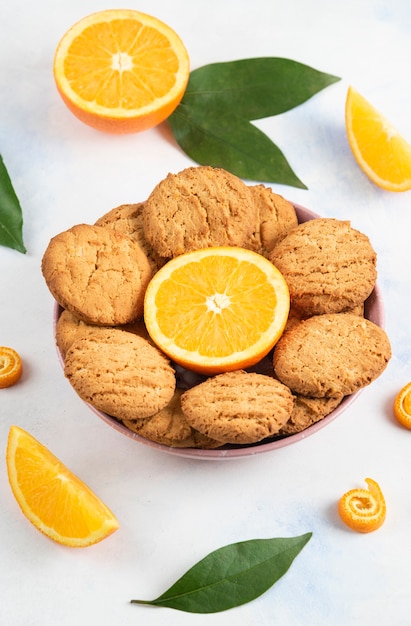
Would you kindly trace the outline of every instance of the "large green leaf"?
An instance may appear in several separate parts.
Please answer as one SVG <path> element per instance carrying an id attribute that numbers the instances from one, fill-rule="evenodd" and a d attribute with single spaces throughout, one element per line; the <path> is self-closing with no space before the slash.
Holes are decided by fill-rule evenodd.
<path id="1" fill-rule="evenodd" d="M 223 611 L 246 603 L 258 597 L 266 591 L 287 572 L 293 561 L 310 539 L 313 533 L 307 533 L 300 536 L 289 538 L 257 539 L 231 544 L 212 552 L 186 572 L 180 579 L 158 598 L 150 601 L 132 600 L 131 603 L 167 607 L 193 613 L 213 613 Z"/>
<path id="2" fill-rule="evenodd" d="M 199 164 L 223 168 L 241 178 L 283 184 L 306 189 L 303 182 L 296 176 L 282 152 L 265 134 L 250 122 L 226 110 L 216 107 L 208 107 L 204 110 L 193 107 L 181 106 L 169 120 L 174 135 L 177 142 L 187 155 Z"/>
<path id="3" fill-rule="evenodd" d="M 317 70 L 309 66 L 290 59 L 278 57 L 260 57 L 227 62 L 210 64 L 192 71 L 182 104 L 192 108 L 202 106 L 204 111 L 217 103 L 233 113 L 248 120 L 255 120 L 281 114 L 301 104 L 326 87 L 340 80 L 340 78 Z"/>
<path id="4" fill-rule="evenodd" d="M 23 242 L 22 231 L 23 221 L 21 207 L 3 160 L 0 154 L 0 245 L 15 249 L 20 252 L 25 253 L 26 249 Z"/>
<path id="5" fill-rule="evenodd" d="M 282 184 L 307 189 L 305 185 L 295 174 L 281 151 L 272 140 L 249 122 L 283 113 L 301 104 L 321 90 L 340 79 L 293 60 L 276 57 L 261 57 L 207 65 L 192 71 L 184 97 L 169 119 L 175 139 L 185 153 L 198 163 L 204 165 L 219 166 L 245 179 Z"/>

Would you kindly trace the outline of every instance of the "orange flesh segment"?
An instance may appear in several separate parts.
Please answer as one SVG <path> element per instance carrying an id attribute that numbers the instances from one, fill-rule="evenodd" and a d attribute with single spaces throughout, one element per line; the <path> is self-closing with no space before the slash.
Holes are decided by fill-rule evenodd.
<path id="1" fill-rule="evenodd" d="M 119 525 L 114 515 L 93 492 L 44 446 L 28 433 L 16 425 L 10 428 L 7 450 L 7 466 L 10 485 L 22 512 L 36 528 L 55 541 L 71 547 L 83 547 L 97 543 L 118 529 Z"/>

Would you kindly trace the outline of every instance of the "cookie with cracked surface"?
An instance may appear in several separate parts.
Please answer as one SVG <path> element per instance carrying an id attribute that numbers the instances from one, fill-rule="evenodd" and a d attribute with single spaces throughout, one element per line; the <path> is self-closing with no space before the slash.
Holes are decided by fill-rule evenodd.
<path id="1" fill-rule="evenodd" d="M 181 405 L 188 422 L 193 428 L 218 441 L 234 444 L 248 444 L 257 442 L 275 435 L 289 419 L 294 405 L 294 399 L 289 389 L 279 381 L 266 375 L 239 370 L 232 372 L 220 374 L 184 392 L 181 398 Z"/>
<path id="2" fill-rule="evenodd" d="M 148 260 L 138 243 L 128 236 L 102 226 L 79 224 L 53 237 L 47 247 L 42 260 L 42 272 L 49 290 L 59 304 L 83 321 L 92 324 L 113 326 L 130 322 L 142 316 L 145 291 L 152 274 Z"/>
<path id="3" fill-rule="evenodd" d="M 294 205 L 279 194 L 274 193 L 272 189 L 261 184 L 249 187 L 253 198 L 258 210 L 258 227 L 253 237 L 250 247 L 267 258 L 274 247 L 278 243 L 294 228 L 298 225 L 298 221 Z"/>
<path id="4" fill-rule="evenodd" d="M 203 448 L 212 449 L 223 446 L 223 444 L 203 435 L 191 427 L 188 423 L 182 410 L 180 401 L 183 390 L 177 388 L 169 404 L 156 414 L 150 417 L 136 420 L 123 420 L 124 425 L 133 432 L 151 441 L 171 447 L 186 448 Z"/>
<path id="5" fill-rule="evenodd" d="M 273 365 L 276 376 L 295 393 L 312 397 L 336 397 L 353 393 L 369 384 L 383 372 L 391 357 L 391 347 L 386 331 L 367 319 L 357 315 L 346 313 L 319 315 L 306 319 L 284 334 L 275 346 L 273 358 Z"/>
<path id="6" fill-rule="evenodd" d="M 91 333 L 97 333 L 111 327 L 105 326 L 98 326 L 86 323 L 79 319 L 68 310 L 62 311 L 56 324 L 56 330 L 55 334 L 56 344 L 63 358 L 74 341 Z M 120 328 L 139 335 L 147 340 L 151 341 L 143 319 L 139 319 Z"/>
<path id="7" fill-rule="evenodd" d="M 123 204 L 111 210 L 99 218 L 95 223 L 97 225 L 111 228 L 121 233 L 128 235 L 138 243 L 146 255 L 151 267 L 153 273 L 157 271 L 167 260 L 159 256 L 149 243 L 145 237 L 142 219 L 142 209 L 145 203 L 141 202 L 132 204 Z"/>
<path id="8" fill-rule="evenodd" d="M 341 312 L 355 307 L 364 302 L 373 290 L 377 278 L 376 263 L 376 253 L 366 235 L 351 227 L 350 222 L 329 218 L 317 218 L 301 224 L 290 232 L 282 241 L 275 246 L 269 256 L 270 260 L 282 273 L 289 287 L 291 301 L 305 316 Z"/>
<path id="9" fill-rule="evenodd" d="M 121 420 L 134 420 L 151 416 L 159 412 L 169 403 L 175 392 L 175 373 L 165 355 L 143 338 L 135 334 L 116 328 L 112 328 L 95 334 L 91 333 L 75 341 L 66 353 L 64 368 L 65 375 L 80 398 L 102 411 Z"/>
<path id="10" fill-rule="evenodd" d="M 341 394 L 335 397 L 327 398 L 312 398 L 296 394 L 294 407 L 289 420 L 281 429 L 279 434 L 285 436 L 295 434 L 304 430 L 321 420 L 332 412 L 341 402 L 344 396 Z"/>
<path id="11" fill-rule="evenodd" d="M 170 173 L 153 190 L 146 201 L 142 210 L 144 233 L 150 244 L 161 257 L 171 258 L 190 251 L 215 246 L 235 246 L 244 247 L 250 241 L 258 220 L 257 207 L 253 200 L 248 186 L 236 176 L 223 169 L 206 166 L 188 167 L 175 175 Z"/>

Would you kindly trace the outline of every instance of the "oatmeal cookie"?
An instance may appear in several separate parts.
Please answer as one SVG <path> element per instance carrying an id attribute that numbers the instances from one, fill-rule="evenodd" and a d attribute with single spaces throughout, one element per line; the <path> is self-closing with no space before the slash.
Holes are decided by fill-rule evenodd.
<path id="1" fill-rule="evenodd" d="M 157 348 L 138 335 L 115 328 L 111 328 L 97 334 L 90 333 L 74 342 L 66 353 L 64 373 L 78 395 L 96 408 L 120 420 L 134 420 L 151 416 L 159 412 L 169 403 L 175 392 L 175 373 L 168 360 Z"/>
<path id="2" fill-rule="evenodd" d="M 306 319 L 285 333 L 275 346 L 273 359 L 274 371 L 279 380 L 290 388 L 292 392 L 311 397 L 336 397 L 353 393 L 375 380 L 384 370 L 391 357 L 391 349 L 389 340 L 384 330 L 372 322 L 357 315 L 346 313 L 319 315 Z"/>
<path id="3" fill-rule="evenodd" d="M 246 247 L 252 236 L 258 220 L 257 207 L 246 184 L 237 177 L 223 169 L 205 166 L 187 168 L 176 174 L 170 174 L 153 189 L 142 210 L 144 232 L 147 240 L 161 257 L 171 258 L 196 249 L 218 246 L 233 246 Z"/>
<path id="4" fill-rule="evenodd" d="M 111 228 L 121 233 L 128 235 L 138 243 L 146 255 L 151 267 L 153 274 L 164 264 L 166 260 L 159 256 L 146 239 L 144 232 L 142 220 L 142 209 L 145 203 L 141 202 L 134 204 L 123 204 L 111 210 L 98 219 L 95 223 L 97 225 Z"/>
<path id="5" fill-rule="evenodd" d="M 101 226 L 81 224 L 73 227 L 52 238 L 43 256 L 42 263 L 42 272 L 49 290 L 59 304 L 83 321 L 92 324 L 113 326 L 130 322 L 142 316 L 145 290 L 152 275 L 151 268 L 146 256 L 140 247 L 131 237 Z"/>
<path id="6" fill-rule="evenodd" d="M 248 444 L 257 442 L 276 434 L 290 418 L 294 403 L 293 396 L 288 388 L 277 380 L 265 375 L 238 370 L 233 372 L 220 374 L 184 392 L 181 399 L 182 408 L 187 420 L 192 427 L 213 439 L 232 444 Z"/>
<path id="7" fill-rule="evenodd" d="M 267 258 L 274 247 L 278 243 L 294 228 L 298 225 L 298 221 L 295 209 L 292 203 L 287 200 L 280 195 L 273 192 L 271 188 L 260 184 L 249 187 L 253 198 L 258 210 L 258 227 L 253 237 L 252 243 L 250 247 Z"/>
<path id="8" fill-rule="evenodd" d="M 290 232 L 272 251 L 269 258 L 283 275 L 289 287 L 292 305 L 298 308 L 307 316 L 317 314 L 336 313 L 352 309 L 363 303 L 373 290 L 377 278 L 376 263 L 376 254 L 367 236 L 350 226 L 350 222 L 327 218 L 317 218 L 301 224 Z"/>

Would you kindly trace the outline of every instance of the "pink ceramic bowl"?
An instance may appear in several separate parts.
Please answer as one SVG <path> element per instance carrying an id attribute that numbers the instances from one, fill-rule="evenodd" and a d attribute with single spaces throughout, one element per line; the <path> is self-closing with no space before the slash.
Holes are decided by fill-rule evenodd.
<path id="1" fill-rule="evenodd" d="M 121 422 L 109 415 L 98 410 L 94 406 L 88 405 L 92 412 L 117 431 L 139 443 L 170 454 L 193 459 L 214 460 L 224 460 L 251 456 L 275 450 L 298 442 L 324 428 L 348 409 L 361 392 L 361 390 L 351 395 L 345 397 L 339 406 L 326 417 L 299 433 L 285 437 L 266 440 L 260 443 L 249 445 L 225 445 L 224 447 L 212 450 L 205 450 L 186 448 L 174 448 L 153 442 L 134 433 L 125 427 Z M 384 327 L 384 309 L 381 294 L 377 284 L 365 304 L 365 316 L 380 327 Z M 302 223 L 320 216 L 315 213 L 299 205 L 294 204 L 299 222 Z M 54 331 L 59 316 L 62 310 L 60 306 L 56 304 L 54 314 Z M 62 355 L 58 352 L 60 362 L 63 366 Z"/>

